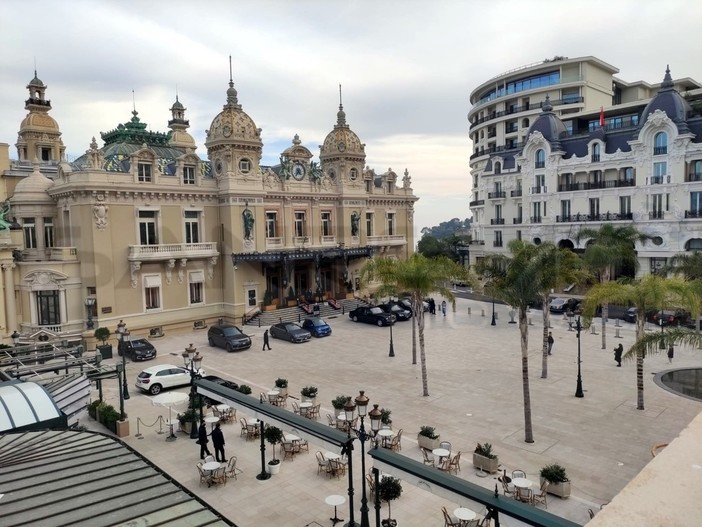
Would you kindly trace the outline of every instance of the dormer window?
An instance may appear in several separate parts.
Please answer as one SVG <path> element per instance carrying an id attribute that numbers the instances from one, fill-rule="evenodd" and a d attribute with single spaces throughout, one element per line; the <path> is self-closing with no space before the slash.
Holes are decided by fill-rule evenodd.
<path id="1" fill-rule="evenodd" d="M 592 150 L 591 161 L 594 162 L 599 162 L 600 160 L 600 156 L 601 148 L 599 143 L 596 143 L 592 145 Z"/>
<path id="2" fill-rule="evenodd" d="M 501 163 L 497 162 L 498 163 L 495 163 L 494 173 L 497 174 L 501 174 Z"/>
<path id="3" fill-rule="evenodd" d="M 666 132 L 659 132 L 655 135 L 654 142 L 654 155 L 663 155 L 667 154 L 667 150 L 668 140 Z"/>
<path id="4" fill-rule="evenodd" d="M 239 162 L 239 169 L 241 173 L 246 174 L 250 172 L 251 170 L 251 164 L 250 160 L 246 159 L 241 159 Z"/>
<path id="5" fill-rule="evenodd" d="M 138 182 L 152 182 L 152 163 L 140 162 L 138 164 Z"/>
<path id="6" fill-rule="evenodd" d="M 183 185 L 195 185 L 195 167 L 191 165 L 187 165 L 183 167 Z"/>
<path id="7" fill-rule="evenodd" d="M 536 153 L 535 158 L 535 168 L 538 169 L 543 169 L 545 166 L 545 153 L 543 149 L 539 149 Z"/>

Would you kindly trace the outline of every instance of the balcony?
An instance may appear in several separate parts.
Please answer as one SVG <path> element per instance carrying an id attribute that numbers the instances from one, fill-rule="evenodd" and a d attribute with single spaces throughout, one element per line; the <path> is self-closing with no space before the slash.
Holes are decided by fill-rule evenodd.
<path id="1" fill-rule="evenodd" d="M 470 127 L 472 129 L 479 124 L 501 117 L 531 110 L 537 110 L 542 108 L 542 102 L 537 102 L 519 106 L 510 106 L 507 110 L 492 112 L 481 118 L 476 118 L 472 123 Z M 584 102 L 584 97 L 580 96 L 567 96 L 564 98 L 559 100 L 555 99 L 550 100 L 553 107 L 572 104 L 579 104 Z M 478 106 L 489 101 L 482 101 L 475 105 Z M 501 97 L 514 95 L 512 93 L 499 96 Z M 489 100 L 494 100 L 494 98 Z"/>
<path id="2" fill-rule="evenodd" d="M 490 220 L 491 224 L 492 225 L 504 225 L 505 221 L 504 218 L 493 218 Z"/>
<path id="3" fill-rule="evenodd" d="M 322 246 L 336 246 L 336 237 L 332 235 L 322 235 L 320 241 Z"/>
<path id="4" fill-rule="evenodd" d="M 535 216 L 530 218 L 530 223 L 541 223 L 542 221 L 542 217 L 540 216 Z"/>
<path id="5" fill-rule="evenodd" d="M 545 186 L 533 186 L 535 187 L 531 187 L 531 194 L 543 194 L 547 193 L 547 187 Z"/>
<path id="6" fill-rule="evenodd" d="M 495 153 L 510 151 L 520 149 L 524 146 L 524 142 L 515 142 L 504 145 L 485 148 L 480 148 L 480 150 L 471 155 L 470 160 L 478 157 Z"/>
<path id="7" fill-rule="evenodd" d="M 485 241 L 483 240 L 471 240 L 470 244 L 473 245 L 485 245 Z"/>
<path id="8" fill-rule="evenodd" d="M 685 182 L 695 182 L 702 181 L 702 172 L 692 172 L 688 174 L 685 180 Z"/>
<path id="9" fill-rule="evenodd" d="M 395 246 L 406 245 L 406 239 L 404 235 L 382 235 L 378 236 L 367 236 L 367 245 L 372 246 Z"/>
<path id="10" fill-rule="evenodd" d="M 600 162 L 600 154 L 594 154 L 592 155 L 591 156 L 591 162 Z"/>
<path id="11" fill-rule="evenodd" d="M 510 191 L 510 197 L 522 197 L 522 190 L 521 188 L 516 190 Z"/>
<path id="12" fill-rule="evenodd" d="M 685 219 L 697 219 L 702 218 L 702 210 L 686 210 L 685 213 Z"/>
<path id="13" fill-rule="evenodd" d="M 265 239 L 265 244 L 266 250 L 275 250 L 284 248 L 283 240 L 281 237 L 269 237 Z"/>
<path id="14" fill-rule="evenodd" d="M 556 216 L 556 222 L 559 223 L 582 222 L 597 222 L 624 221 L 633 219 L 632 213 L 614 213 L 609 212 L 601 214 L 585 214 L 579 213 L 571 215 L 564 215 Z"/>
<path id="15" fill-rule="evenodd" d="M 664 212 L 662 211 L 651 211 L 653 212 L 649 212 L 649 219 L 653 220 L 656 219 L 663 219 L 664 217 Z"/>
<path id="16" fill-rule="evenodd" d="M 654 147 L 653 155 L 666 155 L 667 153 L 667 146 L 662 146 L 658 147 Z"/>
<path id="17" fill-rule="evenodd" d="M 596 189 L 618 188 L 635 186 L 635 180 L 631 179 L 627 180 L 613 180 L 594 182 L 566 183 L 558 185 L 558 192 L 575 191 L 584 191 Z"/>
<path id="18" fill-rule="evenodd" d="M 671 176 L 669 175 L 662 175 L 658 176 L 652 176 L 648 178 L 647 179 L 647 184 L 652 184 L 650 185 L 659 184 L 670 183 L 671 181 Z"/>
<path id="19" fill-rule="evenodd" d="M 48 259 L 51 261 L 77 261 L 77 248 L 73 247 L 53 247 L 48 250 Z"/>
<path id="20" fill-rule="evenodd" d="M 216 242 L 206 242 L 202 243 L 186 244 L 187 243 L 177 244 L 141 245 L 129 245 L 128 261 L 166 261 L 172 259 L 198 259 L 213 257 L 219 255 Z"/>
<path id="21" fill-rule="evenodd" d="M 493 243 L 493 247 L 501 247 L 503 246 L 503 242 L 500 238 L 499 240 L 494 240 Z"/>
<path id="22" fill-rule="evenodd" d="M 541 169 L 545 168 L 545 161 L 535 161 L 535 169 Z"/>
<path id="23" fill-rule="evenodd" d="M 523 218 L 521 217 L 516 217 L 518 218 L 513 218 L 513 224 L 522 224 L 523 222 Z"/>
<path id="24" fill-rule="evenodd" d="M 469 202 L 469 207 L 473 207 L 482 206 L 485 204 L 485 200 L 477 200 Z"/>
<path id="25" fill-rule="evenodd" d="M 505 198 L 506 196 L 506 192 L 504 191 L 497 191 L 495 192 L 489 192 L 488 195 L 488 199 L 494 199 Z"/>
<path id="26" fill-rule="evenodd" d="M 496 137 L 496 135 L 497 135 L 495 130 L 493 130 L 488 132 L 487 137 L 488 139 Z"/>

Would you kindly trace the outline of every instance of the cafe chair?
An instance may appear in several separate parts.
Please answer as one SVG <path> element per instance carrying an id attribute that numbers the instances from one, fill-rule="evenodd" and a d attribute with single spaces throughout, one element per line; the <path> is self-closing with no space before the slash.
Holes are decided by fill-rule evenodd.
<path id="1" fill-rule="evenodd" d="M 369 498 L 370 502 L 374 502 L 375 490 L 375 484 L 373 476 L 370 474 L 366 474 L 366 478 L 368 486 L 369 492 Z"/>
<path id="2" fill-rule="evenodd" d="M 273 405 L 278 406 L 279 400 L 279 395 L 277 394 L 269 394 L 268 397 L 268 402 Z"/>
<path id="3" fill-rule="evenodd" d="M 450 514 L 448 512 L 445 507 L 442 507 L 442 511 L 444 519 L 445 522 L 444 527 L 461 527 L 461 523 L 459 519 L 454 520 Z"/>
<path id="4" fill-rule="evenodd" d="M 318 469 L 317 474 L 318 474 L 323 471 L 323 472 L 327 473 L 328 472 L 329 464 L 328 460 L 325 459 L 323 454 L 319 451 L 315 453 L 318 465 Z"/>
<path id="5" fill-rule="evenodd" d="M 259 426 L 254 424 L 248 424 L 247 422 L 246 426 L 246 430 L 247 430 L 246 436 L 247 440 L 253 440 L 257 437 L 259 436 Z"/>
<path id="6" fill-rule="evenodd" d="M 512 488 L 510 488 L 509 484 L 503 479 L 501 479 L 503 490 L 504 495 L 514 497 L 516 500 L 516 489 Z"/>
<path id="7" fill-rule="evenodd" d="M 328 469 L 327 473 L 330 477 L 335 476 L 339 479 L 342 473 L 342 466 L 345 470 L 345 465 L 340 464 L 337 460 L 331 459 L 328 462 Z"/>
<path id="8" fill-rule="evenodd" d="M 335 419 L 329 414 L 325 414 L 327 415 L 328 423 L 330 427 L 336 427 L 337 424 Z"/>
<path id="9" fill-rule="evenodd" d="M 294 456 L 295 452 L 293 444 L 290 442 L 284 442 L 282 444 L 284 452 L 284 459 L 291 458 L 289 459 L 294 460 Z"/>
<path id="10" fill-rule="evenodd" d="M 286 394 L 284 395 L 278 395 L 277 398 L 277 405 L 280 407 L 287 407 L 287 399 L 288 395 Z"/>
<path id="11" fill-rule="evenodd" d="M 449 451 L 449 457 L 451 454 L 451 443 L 447 441 L 441 441 L 440 444 L 439 448 L 445 449 Z"/>
<path id="12" fill-rule="evenodd" d="M 221 414 L 217 407 L 213 405 L 213 406 L 210 407 L 214 416 L 220 418 L 221 418 Z"/>
<path id="13" fill-rule="evenodd" d="M 528 488 L 516 487 L 516 499 L 522 502 L 531 504 L 533 497 L 533 493 L 532 489 Z"/>
<path id="14" fill-rule="evenodd" d="M 459 451 L 454 457 L 450 459 L 447 470 L 449 474 L 454 471 L 457 476 L 457 474 L 460 470 L 460 460 L 461 452 Z"/>
<path id="15" fill-rule="evenodd" d="M 237 460 L 237 456 L 230 456 L 226 467 L 225 474 L 226 479 L 237 479 L 237 474 L 241 472 L 241 470 L 237 471 L 236 466 Z"/>
<path id="16" fill-rule="evenodd" d="M 211 455 L 209 455 L 205 457 L 203 463 L 214 462 L 216 461 L 215 457 Z"/>
<path id="17" fill-rule="evenodd" d="M 294 413 L 299 415 L 300 414 L 300 410 L 299 406 L 296 402 L 292 402 L 293 411 Z"/>
<path id="18" fill-rule="evenodd" d="M 302 439 L 298 441 L 295 441 L 294 443 L 297 452 L 300 452 L 304 450 L 305 452 L 309 453 L 309 444 L 307 440 Z"/>
<path id="19" fill-rule="evenodd" d="M 424 465 L 429 465 L 433 467 L 435 466 L 433 455 L 432 456 L 431 452 L 424 448 L 421 448 L 423 456 L 423 461 Z"/>
<path id="20" fill-rule="evenodd" d="M 548 483 L 546 480 L 541 485 L 539 493 L 535 493 L 532 497 L 532 504 L 535 505 L 539 503 L 543 503 L 546 509 L 548 508 L 546 498 Z"/>
<path id="21" fill-rule="evenodd" d="M 462 527 L 480 527 L 480 520 L 476 518 L 467 522 L 462 523 Z"/>
<path id="22" fill-rule="evenodd" d="M 517 469 L 512 471 L 512 479 L 519 478 L 526 478 L 526 474 L 524 471 Z"/>
<path id="23" fill-rule="evenodd" d="M 240 424 L 241 428 L 240 437 L 246 437 L 247 435 L 247 424 L 244 418 L 240 418 Z"/>
<path id="24" fill-rule="evenodd" d="M 226 473 L 225 475 L 226 466 L 222 465 L 212 473 L 209 480 L 208 485 L 213 484 L 226 484 Z"/>
<path id="25" fill-rule="evenodd" d="M 200 484 L 205 483 L 206 483 L 209 476 L 209 471 L 205 471 L 202 467 L 203 463 L 199 462 L 198 464 L 197 462 L 197 469 L 199 473 L 200 479 Z"/>
<path id="26" fill-rule="evenodd" d="M 393 451 L 401 451 L 401 438 L 403 430 L 404 429 L 400 429 L 395 437 L 393 437 L 390 443 L 390 447 L 389 448 Z"/>
<path id="27" fill-rule="evenodd" d="M 321 407 L 321 403 L 318 403 L 318 404 L 310 408 L 310 411 L 308 417 L 312 419 L 313 418 L 314 419 L 319 418 L 319 412 Z"/>

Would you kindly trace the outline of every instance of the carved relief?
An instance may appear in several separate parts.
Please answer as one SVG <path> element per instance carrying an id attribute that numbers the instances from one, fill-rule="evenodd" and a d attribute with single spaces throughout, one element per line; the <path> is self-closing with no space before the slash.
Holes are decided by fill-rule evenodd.
<path id="1" fill-rule="evenodd" d="M 214 256 L 208 259 L 208 279 L 211 280 L 214 278 L 214 267 L 216 266 L 218 258 L 217 256 Z"/>
<path id="2" fill-rule="evenodd" d="M 100 230 L 104 230 L 108 224 L 108 215 L 109 209 L 107 205 L 103 203 L 99 203 L 94 205 L 93 209 L 96 227 Z"/>
<path id="3" fill-rule="evenodd" d="M 166 278 L 166 283 L 170 285 L 172 281 L 172 271 L 175 267 L 175 259 L 171 259 L 166 262 L 165 270 L 167 271 L 165 272 Z"/>
<path id="4" fill-rule="evenodd" d="M 178 271 L 178 284 L 182 284 L 184 280 L 184 273 L 186 268 L 187 262 L 187 258 L 182 258 L 184 259 L 180 259 L 180 265 Z"/>
<path id="5" fill-rule="evenodd" d="M 140 269 L 141 265 L 141 261 L 134 261 L 130 263 L 131 285 L 132 288 L 136 288 L 138 284 L 138 278 L 137 274 Z"/>

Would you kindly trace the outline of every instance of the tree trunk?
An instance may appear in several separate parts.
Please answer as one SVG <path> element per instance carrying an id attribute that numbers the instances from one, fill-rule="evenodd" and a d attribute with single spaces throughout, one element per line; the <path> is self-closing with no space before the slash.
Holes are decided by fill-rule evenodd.
<path id="1" fill-rule="evenodd" d="M 644 386 L 643 382 L 644 360 L 644 356 L 643 352 L 637 352 L 636 361 L 636 374 L 637 396 L 637 410 L 644 410 Z M 645 310 L 639 310 L 643 312 L 641 314 L 637 311 L 637 316 L 636 329 L 637 341 L 644 337 L 645 333 Z"/>
<path id="2" fill-rule="evenodd" d="M 424 334 L 424 313 L 422 303 L 422 299 L 417 295 L 413 294 L 412 296 L 417 318 L 420 352 L 420 359 L 422 382 L 423 396 L 429 396 L 425 349 Z"/>
<path id="3" fill-rule="evenodd" d="M 542 308 L 543 320 L 543 339 L 542 362 L 542 369 L 541 378 L 547 378 L 548 372 L 548 332 L 550 325 L 550 311 L 549 306 L 547 300 L 548 296 L 543 302 Z"/>
<path id="4" fill-rule="evenodd" d="M 417 330 L 417 326 L 419 323 L 419 316 L 416 310 L 414 312 L 414 319 L 412 325 L 412 364 L 415 365 L 417 364 L 417 335 L 416 337 Z M 415 309 L 415 306 L 412 307 Z"/>
<path id="5" fill-rule="evenodd" d="M 606 349 L 606 322 L 608 318 L 608 303 L 603 303 L 601 317 L 602 315 L 602 331 L 601 329 L 602 337 L 602 349 Z"/>
<path id="6" fill-rule="evenodd" d="M 519 322 L 521 343 L 522 361 L 523 397 L 525 425 L 525 442 L 530 443 L 534 443 L 532 428 L 530 397 L 528 367 L 528 328 L 527 321 L 526 306 L 519 306 Z"/>

